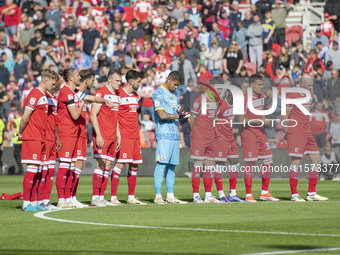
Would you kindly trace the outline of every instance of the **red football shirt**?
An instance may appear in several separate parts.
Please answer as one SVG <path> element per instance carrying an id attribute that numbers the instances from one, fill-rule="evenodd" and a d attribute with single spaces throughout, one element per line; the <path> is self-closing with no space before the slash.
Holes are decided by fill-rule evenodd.
<path id="1" fill-rule="evenodd" d="M 100 97 L 113 102 L 115 107 L 109 108 L 106 104 L 102 104 L 101 108 L 97 116 L 98 120 L 98 123 L 99 127 L 102 137 L 107 139 L 114 140 L 116 139 L 116 135 L 118 119 L 118 115 L 120 99 L 116 92 L 114 92 L 107 86 L 106 86 L 97 90 L 95 96 Z M 93 130 L 94 134 L 95 136 L 95 130 L 94 132 Z"/>
<path id="2" fill-rule="evenodd" d="M 76 123 L 78 127 L 79 132 L 78 134 L 80 137 L 87 138 L 86 123 L 87 105 L 85 102 L 80 116 L 77 120 Z M 75 102 L 78 109 L 79 109 L 80 98 L 83 92 L 77 89 L 75 91 Z"/>
<path id="3" fill-rule="evenodd" d="M 46 92 L 46 95 L 48 103 L 48 117 L 47 121 L 46 140 L 48 140 L 53 142 L 56 140 L 55 135 L 55 130 L 57 123 L 57 117 L 58 101 L 55 96 L 54 96 L 48 92 Z"/>
<path id="4" fill-rule="evenodd" d="M 64 85 L 61 89 L 58 96 L 58 103 L 57 120 L 58 130 L 59 136 L 64 137 L 77 137 L 78 133 L 78 128 L 75 121 L 72 118 L 67 108 L 68 105 L 75 106 L 75 93 L 66 85 Z"/>
<path id="5" fill-rule="evenodd" d="M 196 116 L 194 125 L 191 136 L 196 138 L 207 139 L 212 139 L 215 137 L 215 133 L 214 129 L 213 124 L 215 118 L 217 107 L 214 101 L 208 95 L 204 93 L 205 94 L 200 94 L 194 102 L 191 108 L 191 114 L 192 116 Z M 206 114 L 202 114 L 202 95 L 206 95 Z"/>
<path id="6" fill-rule="evenodd" d="M 136 92 L 132 92 L 132 94 L 128 94 L 125 90 L 124 87 L 120 87 L 120 88 L 117 93 L 118 94 L 120 98 L 119 115 L 119 124 L 121 136 L 123 138 L 136 139 L 140 139 L 139 127 L 138 118 L 138 113 L 137 113 L 139 97 L 137 93 Z"/>
<path id="7" fill-rule="evenodd" d="M 4 22 L 5 26 L 17 26 L 19 23 L 19 9 L 17 5 L 13 3 L 12 6 L 13 4 L 12 10 L 15 10 L 15 13 L 11 15 L 3 15 L 4 17 Z M 9 6 L 5 4 L 2 9 L 8 8 Z"/>
<path id="8" fill-rule="evenodd" d="M 321 134 L 327 131 L 326 128 L 326 123 L 330 123 L 328 115 L 326 111 L 320 111 L 314 110 L 312 111 L 311 112 L 311 130 L 312 134 Z"/>
<path id="9" fill-rule="evenodd" d="M 287 105 L 287 108 L 291 109 L 290 116 L 289 114 L 289 119 L 294 119 L 297 123 L 295 127 L 295 124 L 296 124 L 293 120 L 289 122 L 289 126 L 294 126 L 294 127 L 289 127 L 287 131 L 288 134 L 296 135 L 307 136 L 311 133 L 310 124 L 310 115 L 306 115 L 300 111 L 300 109 L 295 105 L 289 104 L 291 105 Z M 298 93 L 287 93 L 287 98 L 293 99 L 296 98 L 303 98 L 306 96 L 305 95 Z M 302 104 L 309 112 L 311 109 L 311 107 L 313 95 L 311 95 L 311 99 L 306 103 Z"/>
<path id="10" fill-rule="evenodd" d="M 33 111 L 31 115 L 28 123 L 23 132 L 22 140 L 28 140 L 39 141 L 44 142 L 46 133 L 47 126 L 47 122 L 48 102 L 45 93 L 38 88 L 34 88 L 30 93 L 27 98 L 27 104 L 24 109 L 29 109 Z"/>
<path id="11" fill-rule="evenodd" d="M 225 120 L 229 121 L 225 125 L 224 122 L 220 122 L 224 124 L 216 124 L 215 126 L 216 138 L 220 138 L 225 140 L 229 142 L 234 140 L 233 129 L 232 125 L 230 124 L 234 119 L 235 115 L 233 113 L 233 106 L 228 103 L 226 99 L 224 99 L 218 109 L 217 114 L 217 118 L 221 120 Z"/>

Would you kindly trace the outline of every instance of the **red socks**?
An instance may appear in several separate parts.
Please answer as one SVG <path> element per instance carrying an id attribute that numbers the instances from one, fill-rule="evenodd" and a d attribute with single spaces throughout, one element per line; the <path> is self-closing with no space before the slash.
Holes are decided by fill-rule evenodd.
<path id="1" fill-rule="evenodd" d="M 113 169 L 112 175 L 111 178 L 111 196 L 116 196 L 119 182 L 120 172 L 121 174 L 121 169 L 119 169 L 119 168 L 115 166 Z"/>
<path id="2" fill-rule="evenodd" d="M 35 177 L 37 174 L 38 170 L 38 166 L 31 165 L 27 165 L 27 169 L 23 180 L 23 200 L 26 201 L 31 201 L 31 195 Z M 35 199 L 34 201 L 36 201 Z"/>
<path id="3" fill-rule="evenodd" d="M 43 195 L 44 200 L 49 200 L 53 185 L 53 181 L 55 169 L 55 165 L 48 165 L 47 175 L 46 175 L 45 180 L 45 184 L 44 197 Z"/>
<path id="4" fill-rule="evenodd" d="M 46 177 L 48 173 L 48 165 L 43 165 L 42 168 L 41 175 L 40 173 L 41 178 L 38 184 L 37 193 L 37 200 L 39 201 L 43 201 L 44 195 L 46 184 Z"/>
<path id="5" fill-rule="evenodd" d="M 99 196 L 100 194 L 101 185 L 103 176 L 103 171 L 101 169 L 97 168 L 94 170 L 93 179 L 93 196 Z"/>
<path id="6" fill-rule="evenodd" d="M 106 170 L 106 168 L 103 172 L 103 175 L 101 185 L 100 192 L 100 196 L 104 196 L 105 195 L 105 191 L 107 187 L 109 175 L 110 170 Z"/>
<path id="7" fill-rule="evenodd" d="M 135 193 L 136 182 L 137 176 L 137 169 L 129 169 L 128 172 L 127 180 L 128 184 L 128 189 L 129 195 L 134 195 Z"/>
<path id="8" fill-rule="evenodd" d="M 252 170 L 254 169 L 252 169 L 254 165 L 254 163 L 246 163 L 246 168 L 244 173 L 244 177 L 246 192 L 246 194 L 252 194 L 252 179 L 253 175 Z"/>
<path id="9" fill-rule="evenodd" d="M 194 169 L 192 175 L 192 181 L 193 193 L 199 193 L 200 179 L 200 174 L 203 169 L 203 164 L 201 163 L 194 163 Z"/>
<path id="10" fill-rule="evenodd" d="M 320 168 L 316 167 L 315 168 L 314 166 L 310 168 L 309 175 L 309 184 L 308 193 L 315 193 L 316 191 L 316 187 L 319 175 Z"/>
<path id="11" fill-rule="evenodd" d="M 240 166 L 239 162 L 238 164 L 232 165 L 230 165 L 229 180 L 229 189 L 232 190 L 236 189 L 237 180 L 238 178 L 238 174 Z"/>
<path id="12" fill-rule="evenodd" d="M 74 178 L 72 184 L 72 188 L 71 195 L 72 197 L 76 197 L 77 189 L 79 181 L 79 176 L 81 172 L 82 169 L 78 168 L 75 168 L 74 173 Z"/>
<path id="13" fill-rule="evenodd" d="M 297 188 L 298 182 L 298 167 L 291 165 L 290 167 L 289 176 L 291 191 L 292 195 L 298 194 Z"/>
<path id="14" fill-rule="evenodd" d="M 60 163 L 56 178 L 56 184 L 58 196 L 58 198 L 65 198 L 65 190 L 67 178 L 67 175 L 69 171 L 70 163 L 67 163 L 63 162 L 61 163 Z"/>
<path id="15" fill-rule="evenodd" d="M 270 181 L 270 175 L 271 175 L 270 171 L 272 168 L 272 164 L 266 164 L 262 166 L 261 176 L 262 178 L 262 190 L 264 191 L 268 191 L 268 189 Z"/>

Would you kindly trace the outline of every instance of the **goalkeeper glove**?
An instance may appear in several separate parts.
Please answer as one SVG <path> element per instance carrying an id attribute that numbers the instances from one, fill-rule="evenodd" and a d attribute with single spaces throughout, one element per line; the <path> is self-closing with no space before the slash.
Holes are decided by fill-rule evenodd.
<path id="1" fill-rule="evenodd" d="M 190 113 L 184 110 L 184 106 L 180 105 L 178 105 L 178 109 L 179 119 L 188 118 L 190 117 Z"/>

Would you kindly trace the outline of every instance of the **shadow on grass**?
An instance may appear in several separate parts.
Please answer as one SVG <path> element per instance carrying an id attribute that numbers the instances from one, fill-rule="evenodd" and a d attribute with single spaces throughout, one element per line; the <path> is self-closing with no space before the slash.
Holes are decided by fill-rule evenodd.
<path id="1" fill-rule="evenodd" d="M 309 250 L 318 249 L 329 248 L 327 247 L 319 246 L 301 245 L 269 245 L 265 246 L 261 246 L 261 247 L 270 249 L 274 249 L 289 250 Z"/>

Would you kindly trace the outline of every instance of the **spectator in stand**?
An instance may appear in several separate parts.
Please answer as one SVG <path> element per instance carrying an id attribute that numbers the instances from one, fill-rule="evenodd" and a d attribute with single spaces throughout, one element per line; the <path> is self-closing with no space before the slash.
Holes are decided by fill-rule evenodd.
<path id="1" fill-rule="evenodd" d="M 82 9 L 85 8 L 91 8 L 91 7 L 90 3 L 84 0 L 76 0 L 78 1 L 74 1 L 72 9 L 73 17 L 78 18 L 78 16 L 82 14 Z"/>
<path id="2" fill-rule="evenodd" d="M 199 75 L 198 82 L 200 83 L 204 83 L 208 85 L 209 83 L 210 78 L 214 77 L 208 70 L 207 72 L 207 68 L 205 64 L 200 64 L 199 71 Z"/>
<path id="3" fill-rule="evenodd" d="M 315 75 L 316 71 L 316 65 L 320 65 L 322 68 L 322 74 L 325 70 L 325 67 L 322 61 L 322 60 L 319 59 L 317 55 L 316 50 L 312 49 L 309 53 L 309 57 L 306 64 L 304 72 L 307 73 L 313 72 Z"/>
<path id="4" fill-rule="evenodd" d="M 325 57 L 328 50 L 329 50 L 328 47 L 324 46 L 323 46 L 321 42 L 318 42 L 316 45 L 316 49 L 318 56 L 318 58 L 322 60 L 325 64 Z"/>
<path id="5" fill-rule="evenodd" d="M 236 27 L 237 22 L 241 22 L 242 20 L 242 12 L 239 11 L 239 2 L 234 0 L 232 3 L 232 11 L 230 13 L 229 18 L 230 22 L 231 34 L 231 36 L 233 32 Z"/>
<path id="6" fill-rule="evenodd" d="M 325 13 L 324 16 L 324 22 L 320 24 L 320 27 L 323 35 L 326 35 L 330 40 L 333 36 L 334 32 L 334 26 L 332 22 L 330 21 L 330 17 L 329 13 Z"/>
<path id="7" fill-rule="evenodd" d="M 28 0 L 22 4 L 22 11 L 23 13 L 27 13 L 29 15 L 27 16 L 33 17 L 33 16 L 35 13 L 33 7 L 34 3 L 33 0 Z"/>
<path id="8" fill-rule="evenodd" d="M 183 28 L 180 33 L 180 38 L 181 40 L 185 40 L 187 35 L 188 35 L 190 31 L 191 32 L 193 33 L 193 37 L 196 41 L 198 38 L 198 31 L 194 26 L 192 21 L 190 19 L 187 23 L 186 27 Z"/>
<path id="9" fill-rule="evenodd" d="M 230 4 L 229 0 L 222 0 L 222 5 L 220 9 L 220 13 L 222 10 L 225 10 L 228 14 L 229 17 L 230 11 Z"/>
<path id="10" fill-rule="evenodd" d="M 212 25 L 212 29 L 209 34 L 210 34 L 209 38 L 209 42 L 208 44 L 210 48 L 210 44 L 213 39 L 216 39 L 216 34 L 219 33 L 223 39 L 224 37 L 225 39 L 223 32 L 220 30 L 219 25 L 217 22 L 214 22 Z"/>
<path id="11" fill-rule="evenodd" d="M 124 68 L 124 67 L 128 69 L 132 69 L 133 65 L 133 63 L 131 57 L 127 56 L 125 53 L 121 52 L 122 53 L 119 53 L 118 57 L 114 63 L 114 67 L 118 69 Z"/>
<path id="12" fill-rule="evenodd" d="M 83 52 L 89 56 L 94 57 L 95 54 L 99 46 L 100 42 L 100 35 L 99 31 L 93 26 L 95 25 L 93 17 L 92 16 L 89 20 L 88 24 L 89 28 L 88 29 L 84 31 L 83 36 L 81 43 L 81 48 Z"/>
<path id="13" fill-rule="evenodd" d="M 163 83 L 167 81 L 166 80 L 171 71 L 170 69 L 166 69 L 166 66 L 163 62 L 160 67 L 160 68 L 161 69 L 156 71 L 155 80 L 156 85 L 159 86 L 163 84 Z"/>
<path id="14" fill-rule="evenodd" d="M 8 99 L 8 97 L 5 86 L 1 83 L 0 84 L 0 118 L 3 119 L 7 118 L 7 115 L 4 108 L 4 104 Z"/>
<path id="15" fill-rule="evenodd" d="M 280 49 L 279 61 L 279 65 L 281 65 L 287 69 L 285 70 L 289 70 L 290 68 L 291 58 L 291 54 L 290 56 L 288 47 L 284 46 L 283 45 Z"/>
<path id="16" fill-rule="evenodd" d="M 322 76 L 322 80 L 326 82 L 327 81 L 331 78 L 331 72 L 333 69 L 334 68 L 333 64 L 334 63 L 330 60 L 326 62 L 326 69 Z"/>
<path id="17" fill-rule="evenodd" d="M 262 21 L 261 23 L 263 28 L 263 50 L 272 49 L 273 37 L 275 30 L 275 25 L 272 19 L 272 15 L 270 10 L 266 10 L 265 13 L 265 17 Z"/>
<path id="18" fill-rule="evenodd" d="M 181 82 L 176 91 L 179 99 L 180 100 L 182 95 L 184 94 L 188 85 L 188 80 L 190 79 L 195 83 L 193 84 L 197 84 L 197 78 L 193 67 L 190 60 L 189 61 L 186 57 L 185 51 L 182 51 L 179 56 L 179 59 L 174 62 L 172 66 L 172 71 L 178 71 L 181 75 Z"/>
<path id="19" fill-rule="evenodd" d="M 187 9 L 183 6 L 183 2 L 181 0 L 177 0 L 176 3 L 176 7 L 173 11 L 171 15 L 171 17 L 177 18 L 176 19 L 178 23 L 179 23 L 183 21 L 184 19 L 184 13 L 188 12 L 187 11 Z"/>
<path id="20" fill-rule="evenodd" d="M 321 102 L 318 102 L 315 107 L 315 108 L 316 109 L 311 111 L 311 131 L 314 138 L 319 148 L 320 147 L 324 147 L 326 143 L 326 135 L 329 129 L 329 117 L 326 111 L 323 110 L 323 106 Z"/>
<path id="21" fill-rule="evenodd" d="M 14 0 L 6 0 L 6 4 L 3 7 L 1 11 L 1 13 L 3 16 L 5 28 L 5 31 L 6 35 L 10 37 L 16 34 L 17 32 L 17 27 L 19 23 L 19 9 L 17 5 L 12 1 Z"/>
<path id="22" fill-rule="evenodd" d="M 208 31 L 212 30 L 212 25 L 214 21 L 215 15 L 217 15 L 218 11 L 218 6 L 219 8 L 220 1 L 218 0 L 215 1 L 215 5 L 214 6 L 210 0 L 203 0 L 203 2 L 201 10 L 201 22 L 206 26 Z"/>
<path id="23" fill-rule="evenodd" d="M 308 60 L 308 54 L 303 48 L 302 40 L 299 39 L 299 40 L 295 42 L 296 50 L 292 53 L 291 58 L 291 66 L 293 66 L 297 64 L 300 65 L 301 69 L 301 70 L 305 70 L 305 67 Z"/>
<path id="24" fill-rule="evenodd" d="M 263 64 L 265 71 L 266 74 L 273 80 L 276 73 L 277 68 L 278 69 L 280 65 L 279 66 L 279 61 L 278 57 L 274 57 L 273 54 L 272 50 L 267 50 L 266 53 L 266 59 L 264 59 Z"/>
<path id="25" fill-rule="evenodd" d="M 316 36 L 312 38 L 312 41 L 310 46 L 313 50 L 314 49 L 316 48 L 316 44 L 317 42 L 321 42 L 324 46 L 329 45 L 329 41 L 328 37 L 322 34 L 321 29 L 319 26 L 317 29 L 316 27 Z"/>
<path id="26" fill-rule="evenodd" d="M 333 23 L 336 31 L 339 32 L 340 32 L 340 2 L 336 0 L 326 0 L 325 3 L 324 9 L 324 13 L 329 13 L 330 17 L 329 17 L 330 19 Z"/>
<path id="27" fill-rule="evenodd" d="M 324 96 L 324 90 L 326 86 L 325 81 L 324 81 L 321 79 L 322 75 L 322 67 L 319 65 L 317 65 L 316 68 L 316 74 L 314 75 L 314 79 L 313 90 L 314 98 L 316 95 L 318 103 L 319 102 L 321 102 Z"/>
<path id="28" fill-rule="evenodd" d="M 166 51 L 166 50 L 165 46 L 162 45 L 159 50 L 159 54 L 156 55 L 153 59 L 151 63 L 158 71 L 160 68 L 161 63 L 167 64 L 166 65 L 167 70 L 171 65 L 171 58 L 165 55 Z"/>
<path id="29" fill-rule="evenodd" d="M 139 23 L 143 23 L 145 18 L 146 18 L 151 15 L 153 8 L 150 2 L 146 0 L 138 0 L 134 6 L 133 16 Z"/>
<path id="30" fill-rule="evenodd" d="M 132 26 L 129 30 L 127 36 L 127 43 L 130 43 L 133 36 L 135 36 L 137 39 L 138 40 L 144 37 L 144 30 L 138 26 L 138 22 L 137 19 L 133 19 L 131 22 Z"/>
<path id="31" fill-rule="evenodd" d="M 178 29 L 178 25 L 177 21 L 173 21 L 171 24 L 171 30 L 167 32 L 166 39 L 168 43 L 169 43 L 172 38 L 175 38 L 177 41 L 179 45 L 180 41 L 180 37 L 181 33 Z"/>
<path id="32" fill-rule="evenodd" d="M 27 74 L 28 66 L 28 60 L 27 62 L 24 58 L 24 53 L 21 51 L 17 51 L 15 63 L 14 70 L 14 74 L 16 78 L 17 81 L 22 77 L 24 72 L 26 72 Z"/>
<path id="33" fill-rule="evenodd" d="M 145 37 L 147 35 L 151 37 L 153 34 L 154 26 L 152 24 L 152 19 L 149 15 L 149 17 L 145 18 L 143 23 L 139 24 L 140 28 L 142 28 L 144 32 Z"/>
<path id="34" fill-rule="evenodd" d="M 262 65 L 263 46 L 262 44 L 263 32 L 263 28 L 260 22 L 260 17 L 258 14 L 254 14 L 253 18 L 254 22 L 254 23 L 249 26 L 247 30 L 247 37 L 249 37 L 249 58 L 252 63 L 256 64 L 257 68 L 258 69 L 260 65 Z"/>
<path id="35" fill-rule="evenodd" d="M 338 43 L 337 41 L 334 41 L 332 45 L 332 48 L 327 51 L 325 57 L 325 62 L 332 61 L 333 65 L 334 68 L 338 70 L 340 69 L 340 52 L 339 48 Z"/>
<path id="36" fill-rule="evenodd" d="M 331 123 L 330 129 L 331 139 L 331 143 L 333 148 L 340 148 L 340 114 L 336 114 L 334 118 L 334 122 Z"/>
<path id="37" fill-rule="evenodd" d="M 197 29 L 199 27 L 200 17 L 200 11 L 197 7 L 197 0 L 192 0 L 191 3 L 191 7 L 192 8 L 188 9 L 189 16 L 189 20 L 191 20 L 192 21 L 195 28 Z"/>
<path id="38" fill-rule="evenodd" d="M 337 167 L 335 166 L 338 165 L 339 165 L 340 161 L 338 157 L 334 151 L 332 151 L 330 146 L 326 145 L 324 148 L 324 153 L 325 154 L 321 155 L 321 163 L 323 167 L 322 171 L 321 171 L 319 176 L 320 180 L 324 180 L 326 176 L 326 178 L 332 178 L 333 181 L 339 181 L 339 172 Z M 327 171 L 324 170 L 326 170 L 327 168 Z"/>
<path id="39" fill-rule="evenodd" d="M 154 52 L 151 48 L 151 42 L 147 40 L 144 40 L 142 50 L 139 52 L 138 53 L 136 57 L 138 62 L 138 66 L 140 71 L 141 72 L 146 69 L 151 67 L 151 63 L 153 58 L 155 57 L 155 53 Z"/>
<path id="40" fill-rule="evenodd" d="M 289 11 L 290 11 L 294 8 L 285 2 L 280 0 L 276 0 L 275 3 L 275 7 L 272 11 L 272 16 L 275 26 L 274 39 L 274 43 L 277 43 L 282 46 L 285 44 L 285 35 L 286 19 L 288 16 Z M 283 8 L 282 9 L 281 4 L 284 4 Z"/>
<path id="41" fill-rule="evenodd" d="M 13 53 L 11 49 L 7 47 L 7 41 L 8 40 L 4 39 L 0 42 L 0 55 L 3 55 L 1 54 L 6 53 L 7 59 L 10 60 L 14 60 L 13 55 Z"/>
<path id="42" fill-rule="evenodd" d="M 42 57 L 46 57 L 46 52 L 48 48 L 48 42 L 43 39 L 42 35 L 40 30 L 36 30 L 35 33 L 35 37 L 31 39 L 28 46 L 28 50 L 31 51 L 31 59 L 34 60 L 35 60 L 36 55 L 38 55 L 38 54 Z"/>
<path id="43" fill-rule="evenodd" d="M 327 81 L 326 92 L 325 90 L 326 95 L 330 100 L 334 108 L 334 110 L 336 114 L 340 113 L 340 86 L 339 71 L 335 69 L 333 69 L 331 73 L 332 77 L 331 79 Z"/>
<path id="44" fill-rule="evenodd" d="M 49 4 L 49 10 L 45 13 L 44 18 L 46 20 L 45 35 L 46 38 L 49 43 L 52 43 L 56 36 L 61 36 L 61 18 L 62 16 L 60 11 L 57 7 L 56 3 L 52 0 Z"/>
<path id="45" fill-rule="evenodd" d="M 103 38 L 100 43 L 98 49 L 97 49 L 95 54 L 94 59 L 98 59 L 98 55 L 102 54 L 106 55 L 108 59 L 111 59 L 113 55 L 114 51 L 113 49 L 113 45 L 109 45 L 108 40 L 105 38 Z"/>
<path id="46" fill-rule="evenodd" d="M 218 47 L 221 47 L 223 51 L 223 55 L 224 55 L 228 48 L 230 40 L 225 40 L 222 38 L 221 37 L 221 33 L 217 32 L 219 33 L 216 33 L 216 38 Z"/>
<path id="47" fill-rule="evenodd" d="M 272 9 L 272 4 L 270 0 L 260 0 L 256 3 L 256 7 L 258 11 L 259 16 L 260 14 L 260 18 L 262 21 L 265 17 L 265 13 L 267 10 L 271 11 Z"/>
<path id="48" fill-rule="evenodd" d="M 34 19 L 33 22 L 33 26 L 35 30 L 40 30 L 44 38 L 45 35 L 44 32 L 46 24 L 46 21 L 45 21 L 43 12 L 40 10 L 39 9 L 36 13 L 37 17 L 37 19 Z"/>
<path id="49" fill-rule="evenodd" d="M 151 114 L 150 116 L 149 112 L 145 112 L 147 113 L 143 114 L 142 120 L 141 122 L 143 126 L 144 124 L 144 129 L 147 131 L 154 131 L 155 127 L 154 128 L 154 123 L 151 119 Z"/>
<path id="50" fill-rule="evenodd" d="M 38 54 L 35 57 L 35 58 L 32 64 L 32 70 L 35 78 L 38 78 L 41 74 L 44 61 L 42 57 Z"/>
<path id="51" fill-rule="evenodd" d="M 210 38 L 210 34 L 211 33 L 207 32 L 207 27 L 204 25 L 203 24 L 201 31 L 198 36 L 198 40 L 201 46 L 203 44 L 207 47 L 211 46 L 210 45 L 209 38 Z"/>
<path id="52" fill-rule="evenodd" d="M 29 44 L 31 39 L 34 37 L 35 31 L 33 27 L 31 27 L 31 23 L 28 21 L 26 22 L 25 23 L 25 28 L 21 31 L 19 39 L 19 44 L 22 51 L 26 52 L 28 49 Z"/>
<path id="53" fill-rule="evenodd" d="M 227 13 L 223 8 L 220 13 L 220 16 L 218 20 L 217 21 L 219 30 L 221 31 L 223 35 L 223 39 L 228 40 L 230 40 L 229 35 L 230 37 L 231 31 L 230 21 Z M 212 38 L 215 39 L 217 38 Z"/>
<path id="54" fill-rule="evenodd" d="M 244 28 L 242 22 L 238 21 L 236 24 L 236 27 L 232 35 L 232 40 L 235 40 L 237 43 L 239 47 L 239 50 L 241 50 L 244 62 L 246 61 L 247 53 L 247 49 L 248 41 L 246 37 L 247 30 Z"/>
<path id="55" fill-rule="evenodd" d="M 119 13 L 120 15 L 121 20 L 125 20 L 126 18 L 127 13 L 125 11 L 119 4 L 119 1 L 115 0 L 109 0 L 108 3 L 108 7 L 106 11 L 109 15 L 110 21 L 113 21 L 114 19 L 114 14 Z"/>
<path id="56" fill-rule="evenodd" d="M 215 77 L 219 77 L 222 72 L 223 68 L 223 54 L 222 56 L 223 51 L 221 47 L 218 47 L 216 38 L 211 41 L 211 47 L 205 52 L 204 57 L 208 60 L 207 67 L 208 71 Z"/>
<path id="57" fill-rule="evenodd" d="M 141 85 L 139 89 L 139 96 L 140 96 L 142 100 L 141 107 L 141 112 L 142 118 L 145 113 L 149 113 L 150 117 L 151 115 L 152 120 L 154 120 L 154 106 L 152 100 L 152 95 L 154 91 L 157 87 L 151 75 L 147 75 L 146 78 L 146 82 Z M 145 73 L 152 72 L 151 68 L 150 70 Z"/>
<path id="58" fill-rule="evenodd" d="M 244 18 L 242 22 L 244 28 L 247 29 L 248 29 L 249 26 L 254 23 L 253 19 L 252 14 L 249 10 L 247 10 L 244 15 Z"/>
<path id="59" fill-rule="evenodd" d="M 0 58 L 0 83 L 5 84 L 7 84 L 9 81 L 10 74 L 7 68 L 5 67 L 4 66 L 4 62 L 2 58 Z"/>
<path id="60" fill-rule="evenodd" d="M 74 18 L 73 17 L 69 17 L 67 21 L 67 26 L 62 32 L 62 36 L 63 42 L 65 49 L 65 53 L 68 54 L 69 54 L 69 47 L 71 47 L 75 48 L 76 47 L 76 43 L 77 29 L 75 26 Z"/>
<path id="61" fill-rule="evenodd" d="M 86 69 L 90 69 L 92 64 L 91 62 L 91 58 L 87 55 L 82 53 L 80 50 L 76 49 L 75 52 L 75 58 L 74 58 L 72 67 L 78 69 L 76 70 Z"/>
<path id="62" fill-rule="evenodd" d="M 194 72 L 197 73 L 199 68 L 198 64 L 200 63 L 200 53 L 198 49 L 194 47 L 193 46 L 193 42 L 190 40 L 186 40 L 186 46 L 184 50 L 183 51 L 185 55 L 187 60 L 188 60 L 191 62 L 193 69 L 194 67 Z"/>
<path id="63" fill-rule="evenodd" d="M 238 44 L 236 40 L 231 41 L 231 42 L 229 50 L 225 53 L 223 60 L 223 67 L 225 72 L 229 74 L 231 78 L 238 78 L 239 75 L 244 62 L 241 50 L 239 50 Z"/>

